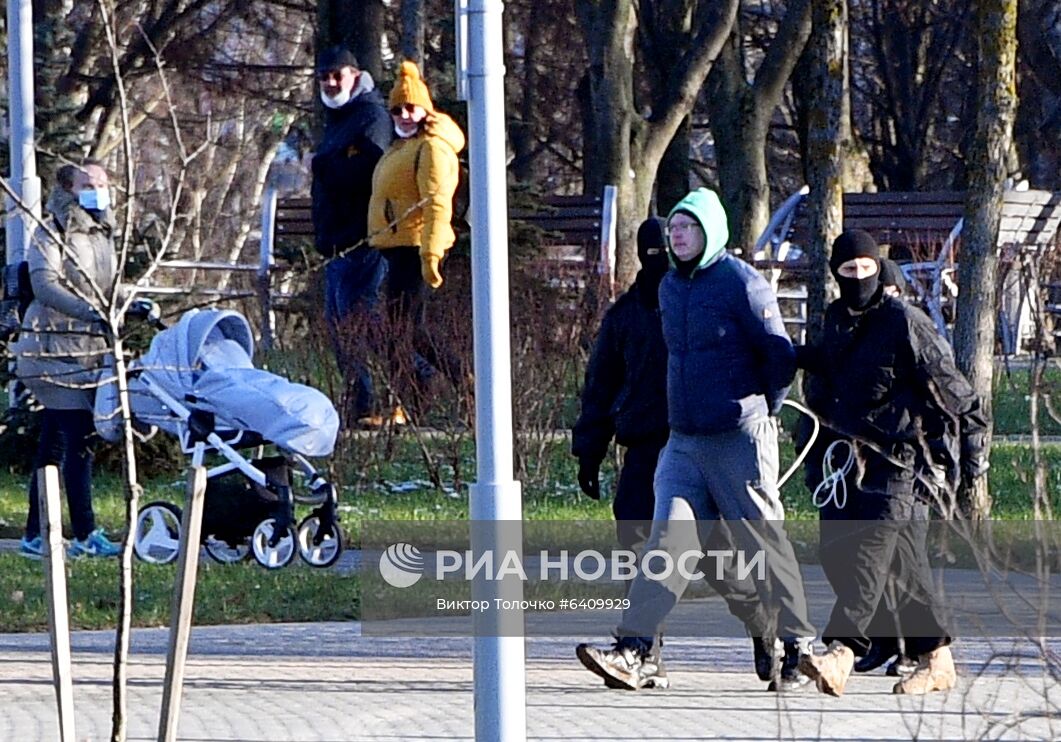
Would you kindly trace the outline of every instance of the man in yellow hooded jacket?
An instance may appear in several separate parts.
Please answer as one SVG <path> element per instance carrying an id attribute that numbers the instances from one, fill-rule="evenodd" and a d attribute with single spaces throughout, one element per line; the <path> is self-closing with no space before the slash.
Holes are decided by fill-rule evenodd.
<path id="1" fill-rule="evenodd" d="M 397 137 L 375 167 L 368 218 L 371 243 L 387 261 L 388 269 L 385 290 L 390 335 L 389 344 L 391 382 L 404 404 L 416 403 L 415 396 L 438 367 L 454 380 L 457 374 L 452 362 L 431 343 L 424 327 L 426 293 L 441 286 L 440 264 L 455 240 L 451 219 L 460 170 L 458 155 L 465 145 L 465 136 L 453 119 L 435 109 L 427 87 L 414 63 L 407 61 L 403 62 L 389 98 L 389 110 Z M 408 375 L 408 360 L 413 362 L 419 388 L 402 393 L 403 377 Z M 400 343 L 412 339 L 416 353 L 405 353 Z M 400 410 L 395 410 L 395 420 L 405 416 Z"/>

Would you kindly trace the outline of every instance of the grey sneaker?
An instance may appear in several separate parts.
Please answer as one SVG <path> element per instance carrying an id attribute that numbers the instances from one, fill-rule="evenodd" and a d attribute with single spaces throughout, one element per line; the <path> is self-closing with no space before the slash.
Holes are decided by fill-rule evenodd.
<path id="1" fill-rule="evenodd" d="M 585 644 L 578 645 L 576 653 L 583 666 L 603 679 L 607 687 L 615 689 L 634 690 L 645 688 L 669 688 L 669 680 L 659 658 L 652 656 L 648 646 L 643 640 L 636 638 L 620 638 L 608 650 Z"/>

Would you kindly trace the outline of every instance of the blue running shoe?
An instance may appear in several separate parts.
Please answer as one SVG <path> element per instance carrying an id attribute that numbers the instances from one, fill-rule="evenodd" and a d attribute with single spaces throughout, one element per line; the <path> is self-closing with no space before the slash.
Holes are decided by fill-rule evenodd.
<path id="1" fill-rule="evenodd" d="M 24 556 L 34 559 L 39 559 L 43 558 L 43 544 L 41 536 L 39 535 L 30 540 L 25 536 L 22 537 L 20 543 L 20 553 Z"/>
<path id="2" fill-rule="evenodd" d="M 119 555 L 122 546 L 109 540 L 104 533 L 102 528 L 98 528 L 82 541 L 76 539 L 72 541 L 67 553 L 70 558 L 78 558 L 83 556 L 96 557 L 113 557 Z"/>

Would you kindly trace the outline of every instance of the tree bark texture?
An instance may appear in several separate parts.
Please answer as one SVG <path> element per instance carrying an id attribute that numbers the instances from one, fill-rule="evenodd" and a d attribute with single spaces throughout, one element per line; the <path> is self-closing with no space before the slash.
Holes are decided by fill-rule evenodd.
<path id="1" fill-rule="evenodd" d="M 385 29 L 385 10 L 382 0 L 321 0 L 318 4 L 318 50 L 339 44 L 346 45 L 354 52 L 362 69 L 366 70 L 379 82 L 383 83 L 382 40 Z"/>
<path id="2" fill-rule="evenodd" d="M 852 106 L 850 76 L 850 15 L 845 12 L 845 27 L 843 33 L 844 55 L 844 74 L 840 124 L 840 161 L 844 193 L 876 192 L 868 149 L 856 131 L 852 118 Z M 796 129 L 799 139 L 801 161 L 803 165 L 805 182 L 810 182 L 808 133 L 811 106 L 818 93 L 813 67 L 816 63 L 815 44 L 812 35 L 791 78 Z"/>
<path id="3" fill-rule="evenodd" d="M 690 191 L 690 145 L 691 117 L 686 117 L 673 137 L 662 158 L 656 180 L 656 212 L 665 217 L 672 207 Z"/>
<path id="4" fill-rule="evenodd" d="M 810 79 L 813 94 L 809 102 L 807 139 L 808 147 L 807 169 L 809 186 L 811 275 L 808 284 L 808 342 L 817 342 L 821 336 L 827 299 L 828 261 L 832 242 L 843 229 L 842 119 L 846 60 L 845 31 L 847 20 L 847 0 L 812 0 L 813 30 L 809 48 L 812 52 Z"/>
<path id="5" fill-rule="evenodd" d="M 401 0 L 401 24 L 402 28 L 401 47 L 402 57 L 414 61 L 419 67 L 423 68 L 425 31 L 424 24 L 424 0 Z"/>
<path id="6" fill-rule="evenodd" d="M 539 101 L 536 92 L 538 84 L 538 73 L 537 69 L 540 44 L 541 14 L 532 12 L 527 17 L 525 31 L 525 40 L 522 63 L 522 86 L 518 120 L 510 122 L 509 135 L 514 157 L 511 166 L 513 175 L 518 182 L 530 183 L 534 176 L 534 152 L 538 134 L 538 118 Z"/>
<path id="7" fill-rule="evenodd" d="M 755 242 L 769 222 L 770 210 L 766 163 L 766 144 L 771 116 L 780 103 L 785 86 L 803 50 L 811 31 L 811 0 L 793 0 L 784 16 L 760 66 L 750 81 L 743 46 L 743 34 L 736 23 L 710 75 L 711 93 L 709 97 L 710 122 L 716 145 L 720 191 L 730 222 L 730 246 L 749 256 Z"/>
<path id="8" fill-rule="evenodd" d="M 966 375 L 981 398 L 986 414 L 991 417 L 993 363 L 997 306 L 996 283 L 998 256 L 997 242 L 1003 201 L 1006 157 L 1010 147 L 1017 101 L 1015 76 L 1017 0 L 979 0 L 977 10 L 980 73 L 977 85 L 978 115 L 973 149 L 969 157 L 968 175 L 969 183 L 965 205 L 965 220 L 959 257 L 959 293 L 954 334 L 954 347 L 958 366 Z M 973 517 L 986 518 L 990 512 L 991 503 L 985 476 L 981 477 L 963 491 L 961 504 Z"/>
<path id="9" fill-rule="evenodd" d="M 590 63 L 582 99 L 585 119 L 584 186 L 586 193 L 600 193 L 604 185 L 613 184 L 618 187 L 617 261 L 616 280 L 620 289 L 633 283 L 638 267 L 636 252 L 636 233 L 638 225 L 648 214 L 657 171 L 666 150 L 682 122 L 691 112 L 700 88 L 732 27 L 739 4 L 738 0 L 727 0 L 711 13 L 698 13 L 691 27 L 692 38 L 685 54 L 669 76 L 667 88 L 656 96 L 651 114 L 646 120 L 636 108 L 633 73 L 634 41 L 638 20 L 631 0 L 577 0 L 576 9 L 585 38 Z"/>

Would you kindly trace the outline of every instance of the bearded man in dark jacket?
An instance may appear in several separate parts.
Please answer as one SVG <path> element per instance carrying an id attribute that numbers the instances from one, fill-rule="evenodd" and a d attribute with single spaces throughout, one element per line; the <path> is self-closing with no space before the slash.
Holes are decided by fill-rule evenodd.
<path id="1" fill-rule="evenodd" d="M 348 397 L 347 416 L 367 424 L 379 424 L 372 382 L 363 359 L 365 340 L 348 336 L 352 317 L 373 317 L 386 269 L 377 251 L 366 245 L 355 246 L 367 237 L 368 208 L 375 165 L 392 141 L 393 127 L 382 97 L 369 73 L 359 69 L 355 55 L 338 46 L 320 54 L 317 68 L 321 100 L 325 107 L 325 130 L 313 158 L 312 210 L 316 250 L 330 259 L 325 270 L 325 317 L 340 369 L 346 381 Z"/>
<path id="2" fill-rule="evenodd" d="M 896 693 L 919 694 L 952 688 L 956 678 L 941 610 L 934 593 L 923 543 L 911 523 L 917 506 L 915 482 L 927 472 L 945 470 L 940 479 L 953 483 L 960 475 L 977 476 L 987 470 L 986 424 L 977 395 L 956 368 L 949 348 L 926 314 L 886 293 L 880 279 L 880 250 L 869 233 L 853 230 L 842 233 L 833 244 L 830 267 L 840 287 L 840 297 L 827 308 L 821 345 L 797 349 L 797 364 L 807 371 L 807 402 L 826 428 L 807 461 L 824 471 L 808 477 L 823 483 L 814 494 L 820 508 L 822 565 L 838 597 L 822 639 L 829 647 L 825 655 L 803 657 L 800 666 L 825 694 L 842 695 L 856 656 L 864 656 L 870 648 L 871 625 L 889 579 L 902 586 L 894 613 L 896 629 L 906 638 L 906 651 L 919 659 L 918 669 L 894 687 Z"/>

